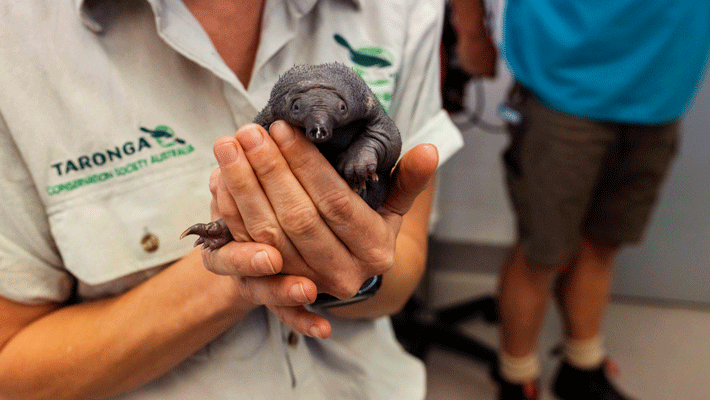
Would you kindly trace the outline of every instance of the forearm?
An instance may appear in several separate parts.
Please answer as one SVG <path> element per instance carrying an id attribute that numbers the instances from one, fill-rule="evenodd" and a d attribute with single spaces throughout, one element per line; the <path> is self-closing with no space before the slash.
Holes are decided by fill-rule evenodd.
<path id="1" fill-rule="evenodd" d="M 234 299 L 223 298 L 224 288 L 219 286 L 233 284 L 230 278 L 213 275 L 205 270 L 198 251 L 193 251 L 190 255 L 172 265 L 148 281 L 119 297 L 65 307 L 48 314 L 27 326 L 16 334 L 0 352 L 0 399 L 31 399 L 35 398 L 70 399 L 101 398 L 122 393 L 142 385 L 163 374 L 230 327 L 251 308 L 230 304 Z"/>
<path id="2" fill-rule="evenodd" d="M 452 23 L 457 35 L 457 44 L 458 60 L 461 67 L 467 72 L 476 76 L 495 77 L 497 67 L 497 50 L 486 24 L 486 14 L 484 0 L 452 0 Z"/>
<path id="3" fill-rule="evenodd" d="M 472 37 L 479 36 L 488 36 L 488 32 L 485 26 L 486 13 L 484 0 L 451 0 L 451 4 L 453 13 L 453 23 L 459 34 L 464 34 Z"/>

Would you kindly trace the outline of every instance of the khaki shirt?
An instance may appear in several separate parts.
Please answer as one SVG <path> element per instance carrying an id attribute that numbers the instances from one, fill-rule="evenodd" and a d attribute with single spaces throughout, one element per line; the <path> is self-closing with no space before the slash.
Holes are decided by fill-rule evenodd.
<path id="1" fill-rule="evenodd" d="M 177 237 L 189 225 L 210 220 L 208 178 L 216 163 L 211 151 L 214 140 L 251 121 L 265 103 L 278 76 L 293 65 L 338 61 L 353 67 L 369 83 L 403 135 L 403 152 L 423 141 L 437 145 L 442 162 L 462 146 L 461 136 L 440 106 L 438 45 L 444 4 L 434 0 L 386 1 L 267 0 L 260 42 L 251 81 L 246 89 L 218 55 L 201 26 L 179 0 L 74 1 L 60 0 L 41 2 L 14 2 L 0 6 L 0 261 L 0 296 L 24 303 L 87 301 L 121 294 L 157 273 L 162 267 L 190 252 L 192 244 Z M 389 320 L 363 321 L 334 320 L 332 338 L 325 340 L 308 339 L 289 330 L 262 307 L 247 315 L 239 324 L 164 376 L 124 398 L 325 399 L 415 399 L 424 397 L 423 365 L 403 351 L 394 338 Z M 377 57 L 374 64 L 357 57 L 363 53 Z"/>

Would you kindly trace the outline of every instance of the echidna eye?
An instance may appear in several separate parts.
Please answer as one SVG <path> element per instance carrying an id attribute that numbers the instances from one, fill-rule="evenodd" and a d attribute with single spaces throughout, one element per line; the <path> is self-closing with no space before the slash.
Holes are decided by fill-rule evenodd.
<path id="1" fill-rule="evenodd" d="M 345 112 L 347 111 L 347 107 L 345 103 L 341 101 L 339 105 L 339 110 L 344 113 Z"/>
<path id="2" fill-rule="evenodd" d="M 297 100 L 294 100 L 291 106 L 291 113 L 295 115 L 299 115 L 302 108 L 301 100 L 299 99 L 295 99 Z"/>

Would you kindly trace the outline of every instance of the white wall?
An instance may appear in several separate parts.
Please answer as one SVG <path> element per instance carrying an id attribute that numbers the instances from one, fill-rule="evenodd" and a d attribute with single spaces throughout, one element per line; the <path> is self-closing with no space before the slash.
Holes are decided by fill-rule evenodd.
<path id="1" fill-rule="evenodd" d="M 614 288 L 615 293 L 710 303 L 710 73 L 700 89 L 693 106 L 684 120 L 680 152 L 667 181 L 646 238 L 640 246 L 624 250 L 619 258 Z"/>
<path id="2" fill-rule="evenodd" d="M 508 199 L 503 183 L 503 170 L 500 156 L 509 139 L 504 130 L 497 133 L 491 133 L 465 122 L 465 116 L 457 115 L 452 117 L 464 134 L 465 147 L 442 167 L 439 175 L 441 215 L 435 236 L 444 240 L 460 242 L 472 241 L 487 244 L 509 244 L 515 236 L 513 217 L 509 209 Z M 481 117 L 489 124 L 503 125 L 496 115 L 495 110 L 507 93 L 511 80 L 509 73 L 501 61 L 497 79 L 468 85 L 467 95 L 475 90 L 475 85 L 482 85 L 485 95 L 485 110 Z M 476 108 L 474 96 L 466 95 L 470 110 Z"/>

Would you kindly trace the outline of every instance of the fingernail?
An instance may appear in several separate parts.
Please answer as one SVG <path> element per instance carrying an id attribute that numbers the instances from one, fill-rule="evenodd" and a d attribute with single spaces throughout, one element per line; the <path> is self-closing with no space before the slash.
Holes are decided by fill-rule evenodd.
<path id="1" fill-rule="evenodd" d="M 293 285 L 291 289 L 290 290 L 290 294 L 291 298 L 297 302 L 302 303 L 306 303 L 309 301 L 302 284 L 298 282 L 298 284 Z"/>
<path id="2" fill-rule="evenodd" d="M 292 142 L 294 138 L 294 131 L 289 125 L 282 121 L 277 121 L 272 124 L 270 128 L 270 133 L 272 137 L 279 147 L 284 147 Z"/>
<path id="3" fill-rule="evenodd" d="M 253 127 L 248 128 L 238 131 L 236 137 L 240 144 L 246 152 L 260 145 L 263 141 L 263 137 L 261 133 L 257 128 Z"/>
<path id="4" fill-rule="evenodd" d="M 218 146 L 214 148 L 214 153 L 217 160 L 220 165 L 228 165 L 233 163 L 237 160 L 238 154 L 236 147 L 233 142 L 228 142 Z"/>
<path id="5" fill-rule="evenodd" d="M 257 271 L 270 273 L 272 274 L 276 274 L 276 271 L 271 262 L 266 251 L 263 250 L 256 253 L 252 258 L 251 262 L 253 268 Z"/>
<path id="6" fill-rule="evenodd" d="M 322 338 L 322 333 L 320 328 L 316 325 L 312 325 L 309 329 L 308 331 L 309 335 L 313 337 Z"/>

